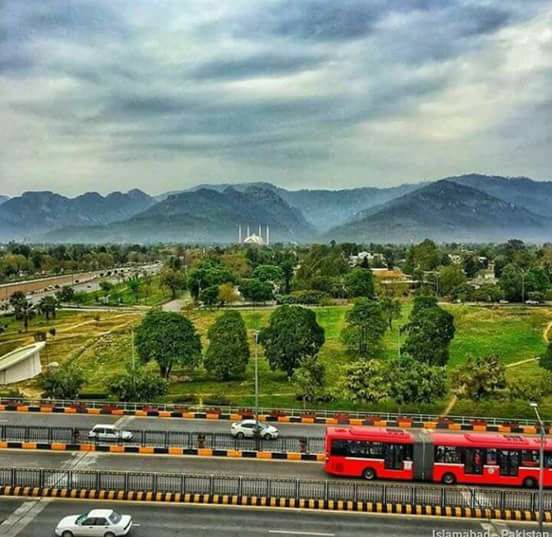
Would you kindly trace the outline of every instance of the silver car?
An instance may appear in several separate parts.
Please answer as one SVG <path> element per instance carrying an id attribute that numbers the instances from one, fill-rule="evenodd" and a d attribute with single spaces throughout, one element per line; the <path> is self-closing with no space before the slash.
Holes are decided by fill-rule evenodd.
<path id="1" fill-rule="evenodd" d="M 56 537 L 121 537 L 129 535 L 133 525 L 133 521 L 131 515 L 122 515 L 110 509 L 95 509 L 86 514 L 68 516 L 62 519 L 58 524 L 55 530 Z"/>
<path id="2" fill-rule="evenodd" d="M 231 426 L 231 434 L 237 438 L 252 438 L 256 436 L 256 434 L 261 438 L 268 440 L 276 439 L 279 435 L 279 432 L 277 428 L 271 425 L 265 424 L 261 422 L 257 422 L 253 419 L 247 419 L 240 422 L 233 423 Z"/>
<path id="3" fill-rule="evenodd" d="M 96 424 L 88 434 L 89 440 L 106 441 L 130 441 L 134 438 L 132 432 L 119 429 L 113 425 L 109 424 Z"/>

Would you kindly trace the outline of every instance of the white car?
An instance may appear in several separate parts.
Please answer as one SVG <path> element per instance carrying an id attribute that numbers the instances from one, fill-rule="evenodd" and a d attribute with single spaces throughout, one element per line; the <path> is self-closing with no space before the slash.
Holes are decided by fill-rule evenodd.
<path id="1" fill-rule="evenodd" d="M 232 423 L 231 428 L 231 434 L 237 438 L 252 438 L 256 436 L 256 430 L 259 437 L 268 440 L 276 439 L 279 435 L 278 429 L 274 426 L 259 422 L 253 419 L 247 419 L 240 422 Z"/>
<path id="2" fill-rule="evenodd" d="M 132 517 L 128 515 L 122 515 L 110 509 L 95 509 L 86 514 L 68 516 L 62 519 L 58 524 L 55 530 L 55 536 L 60 537 L 118 537 L 127 536 L 131 530 L 133 523 Z"/>
<path id="3" fill-rule="evenodd" d="M 109 424 L 96 424 L 88 434 L 89 439 L 93 440 L 102 441 L 129 441 L 133 439 L 133 435 L 132 432 L 119 429 L 113 425 Z"/>

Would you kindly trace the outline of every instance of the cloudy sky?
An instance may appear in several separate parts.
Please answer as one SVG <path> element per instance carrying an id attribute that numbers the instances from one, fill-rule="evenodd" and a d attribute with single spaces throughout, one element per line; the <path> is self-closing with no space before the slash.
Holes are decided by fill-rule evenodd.
<path id="1" fill-rule="evenodd" d="M 163 0 L 0 0 L 0 194 L 14 195 L 26 190 L 52 190 L 71 195 L 89 190 L 108 191 L 138 187 L 152 194 L 205 182 L 271 181 L 291 188 L 390 185 L 474 171 L 552 180 L 552 0 Z"/>

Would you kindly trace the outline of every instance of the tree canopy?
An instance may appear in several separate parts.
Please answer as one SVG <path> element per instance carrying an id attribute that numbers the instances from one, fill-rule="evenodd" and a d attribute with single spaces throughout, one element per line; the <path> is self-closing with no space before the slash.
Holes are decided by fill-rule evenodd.
<path id="1" fill-rule="evenodd" d="M 359 298 L 355 303 L 346 316 L 347 325 L 342 332 L 342 339 L 350 351 L 358 354 L 362 356 L 375 356 L 381 349 L 381 341 L 386 329 L 386 324 L 383 314 L 382 308 L 379 302 L 366 298 Z"/>
<path id="2" fill-rule="evenodd" d="M 264 347 L 266 356 L 272 369 L 280 369 L 286 372 L 287 376 L 291 377 L 294 371 L 300 364 L 303 359 L 317 355 L 325 340 L 324 329 L 318 324 L 315 314 L 312 310 L 297 305 L 286 305 L 278 307 L 271 315 L 268 326 L 261 330 L 259 340 Z"/>
<path id="3" fill-rule="evenodd" d="M 200 338 L 190 320 L 176 312 L 166 312 L 158 310 L 150 310 L 136 330 L 135 344 L 139 355 L 144 363 L 155 360 L 159 366 L 161 374 L 164 378 L 168 378 L 174 366 L 179 365 L 190 367 L 196 367 L 201 362 L 201 343 Z"/>
<path id="4" fill-rule="evenodd" d="M 250 353 L 245 323 L 240 313 L 236 311 L 230 310 L 223 313 L 210 327 L 208 331 L 209 346 L 205 355 L 204 366 L 217 379 L 225 381 L 234 378 L 239 378 L 244 375 L 249 359 Z"/>
<path id="5" fill-rule="evenodd" d="M 370 269 L 356 268 L 347 273 L 345 277 L 345 287 L 348 296 L 352 298 L 361 297 L 365 297 L 370 298 L 374 296 L 374 284 L 372 272 Z"/>

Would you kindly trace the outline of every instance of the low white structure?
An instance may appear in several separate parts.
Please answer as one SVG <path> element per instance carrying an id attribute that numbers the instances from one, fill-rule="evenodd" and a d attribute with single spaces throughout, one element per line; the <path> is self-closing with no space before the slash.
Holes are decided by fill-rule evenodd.
<path id="1" fill-rule="evenodd" d="M 16 349 L 13 351 L 0 357 L 0 385 L 4 385 L 18 382 L 32 378 L 41 373 L 40 351 L 44 348 L 45 342 L 37 342 L 37 343 Z"/>

